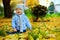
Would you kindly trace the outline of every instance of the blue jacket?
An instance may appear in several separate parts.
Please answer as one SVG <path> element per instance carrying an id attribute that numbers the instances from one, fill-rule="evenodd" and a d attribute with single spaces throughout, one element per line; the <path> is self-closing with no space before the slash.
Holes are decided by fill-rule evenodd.
<path id="1" fill-rule="evenodd" d="M 26 15 L 25 14 L 21 14 L 21 19 L 22 17 L 21 21 L 22 19 L 22 28 L 21 26 L 22 30 L 21 28 L 22 31 L 27 29 L 28 27 L 31 31 L 31 25 Z M 15 14 L 12 19 L 12 25 L 13 29 L 16 28 L 14 29 L 20 30 L 18 23 L 19 17 L 19 15 Z"/>

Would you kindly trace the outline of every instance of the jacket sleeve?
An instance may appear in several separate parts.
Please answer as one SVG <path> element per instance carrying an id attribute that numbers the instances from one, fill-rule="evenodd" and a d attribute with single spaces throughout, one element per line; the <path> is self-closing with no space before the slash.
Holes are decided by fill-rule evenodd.
<path id="1" fill-rule="evenodd" d="M 25 17 L 26 25 L 31 31 L 32 27 L 26 15 L 24 15 Z"/>
<path id="2" fill-rule="evenodd" d="M 15 16 L 13 16 L 12 21 L 12 28 L 14 29 L 16 27 L 15 20 Z"/>

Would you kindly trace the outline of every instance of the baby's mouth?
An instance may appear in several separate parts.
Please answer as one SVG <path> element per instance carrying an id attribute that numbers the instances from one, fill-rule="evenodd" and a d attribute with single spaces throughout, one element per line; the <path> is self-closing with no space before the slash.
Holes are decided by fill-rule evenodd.
<path id="1" fill-rule="evenodd" d="M 19 11 L 18 13 L 20 13 Z"/>

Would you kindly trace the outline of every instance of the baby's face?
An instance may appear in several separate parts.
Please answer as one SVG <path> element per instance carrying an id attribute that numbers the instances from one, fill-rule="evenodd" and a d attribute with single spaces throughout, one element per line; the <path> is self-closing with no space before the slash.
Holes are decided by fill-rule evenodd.
<path id="1" fill-rule="evenodd" d="M 22 14 L 22 10 L 18 8 L 17 7 L 16 12 L 18 15 Z"/>

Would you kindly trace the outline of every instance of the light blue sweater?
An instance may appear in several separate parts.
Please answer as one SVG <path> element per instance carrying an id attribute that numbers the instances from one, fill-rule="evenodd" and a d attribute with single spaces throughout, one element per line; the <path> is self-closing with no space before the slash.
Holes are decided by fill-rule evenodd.
<path id="1" fill-rule="evenodd" d="M 19 25 L 18 21 L 20 17 L 18 16 L 20 15 L 15 14 L 12 19 L 12 25 L 13 29 L 16 28 L 14 29 L 20 30 L 20 28 L 21 28 L 21 31 L 26 30 L 28 27 L 31 31 L 31 27 L 32 28 L 30 23 L 26 15 L 25 14 L 21 14 L 21 15 L 22 27 L 20 27 L 19 29 L 19 27 L 18 23 Z"/>

